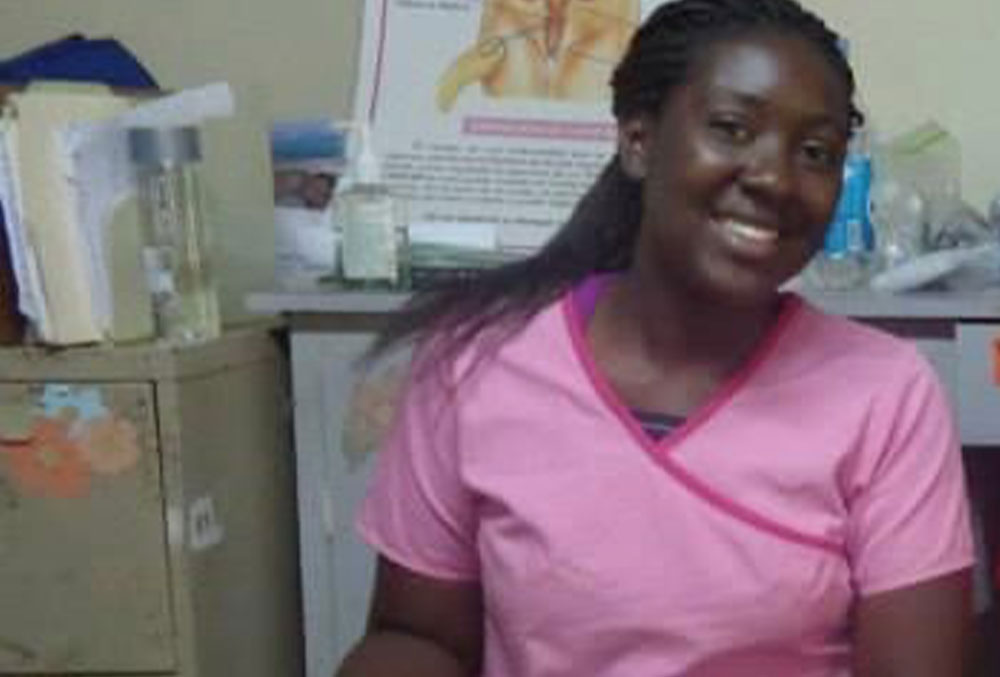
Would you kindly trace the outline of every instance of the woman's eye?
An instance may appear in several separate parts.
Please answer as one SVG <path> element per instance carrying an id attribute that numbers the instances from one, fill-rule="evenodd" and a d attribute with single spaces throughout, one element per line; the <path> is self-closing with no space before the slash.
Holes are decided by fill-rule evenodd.
<path id="1" fill-rule="evenodd" d="M 743 121 L 735 118 L 715 118 L 710 120 L 709 125 L 714 132 L 726 141 L 737 143 L 744 143 L 748 141 L 752 138 L 752 131 L 749 125 Z"/>
<path id="2" fill-rule="evenodd" d="M 812 141 L 804 144 L 802 148 L 803 155 L 808 162 L 825 167 L 836 167 L 841 161 L 840 154 L 837 149 L 826 143 L 817 141 Z"/>

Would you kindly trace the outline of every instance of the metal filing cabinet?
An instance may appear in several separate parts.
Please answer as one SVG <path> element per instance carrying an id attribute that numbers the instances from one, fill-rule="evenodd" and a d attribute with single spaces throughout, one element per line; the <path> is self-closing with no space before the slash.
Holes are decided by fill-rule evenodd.
<path id="1" fill-rule="evenodd" d="M 301 675 L 302 663 L 293 466 L 286 396 L 286 364 L 268 329 L 246 329 L 199 346 L 173 350 L 151 344 L 114 348 L 88 348 L 49 352 L 36 349 L 0 349 L 0 675 L 133 675 L 150 673 L 188 677 Z"/>

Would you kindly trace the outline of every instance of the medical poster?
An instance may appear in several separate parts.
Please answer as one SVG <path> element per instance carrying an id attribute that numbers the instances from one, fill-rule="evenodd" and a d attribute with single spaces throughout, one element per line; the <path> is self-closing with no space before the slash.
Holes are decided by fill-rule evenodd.
<path id="1" fill-rule="evenodd" d="M 610 110 L 609 80 L 645 10 L 658 3 L 651 0 L 368 0 L 365 7 L 363 42 L 354 119 L 369 120 L 387 182 L 409 202 L 410 223 L 495 224 L 500 248 L 527 251 L 541 245 L 566 216 L 614 151 L 616 129 Z"/>

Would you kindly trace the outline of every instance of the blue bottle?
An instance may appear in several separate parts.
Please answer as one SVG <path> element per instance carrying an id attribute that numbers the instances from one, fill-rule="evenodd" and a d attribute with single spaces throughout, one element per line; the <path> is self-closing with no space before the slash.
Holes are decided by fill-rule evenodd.
<path id="1" fill-rule="evenodd" d="M 859 131 L 845 159 L 843 185 L 833 219 L 828 228 L 822 249 L 813 264 L 813 273 L 819 287 L 840 290 L 864 286 L 868 281 L 875 243 L 874 230 L 871 218 L 871 189 L 873 177 L 871 156 L 868 151 L 863 132 Z"/>

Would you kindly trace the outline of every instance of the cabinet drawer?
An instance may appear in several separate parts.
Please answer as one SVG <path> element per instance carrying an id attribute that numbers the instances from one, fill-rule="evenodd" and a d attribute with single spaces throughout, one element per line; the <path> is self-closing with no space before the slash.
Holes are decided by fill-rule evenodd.
<path id="1" fill-rule="evenodd" d="M 959 324 L 956 331 L 958 362 L 957 378 L 959 425 L 963 444 L 1000 446 L 1000 375 L 997 362 L 1000 349 L 1000 324 L 991 323 L 981 324 Z"/>
<path id="2" fill-rule="evenodd" d="M 152 672 L 171 671 L 176 664 L 170 603 L 161 482 L 152 386 L 147 384 L 0 384 L 0 674 Z"/>

